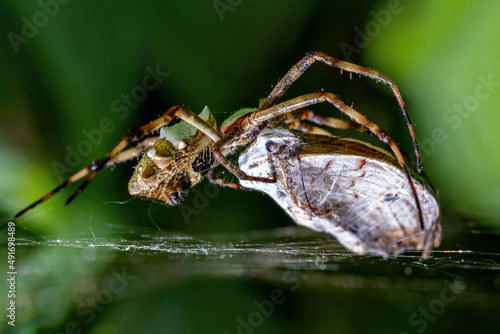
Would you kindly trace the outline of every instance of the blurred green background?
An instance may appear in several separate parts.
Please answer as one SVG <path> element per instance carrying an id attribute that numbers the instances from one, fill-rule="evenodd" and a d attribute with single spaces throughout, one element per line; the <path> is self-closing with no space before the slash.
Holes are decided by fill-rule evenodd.
<path id="1" fill-rule="evenodd" d="M 500 101 L 500 24 L 496 16 L 500 11 L 500 3 L 493 1 L 314 1 L 144 1 L 7 1 L 0 3 L 0 28 L 4 37 L 0 47 L 0 146 L 1 216 L 7 218 L 52 189 L 64 179 L 93 160 L 104 156 L 128 131 L 156 117 L 173 105 L 184 105 L 199 113 L 206 104 L 214 112 L 219 123 L 238 108 L 257 106 L 259 98 L 267 96 L 274 85 L 306 52 L 317 51 L 381 71 L 395 79 L 407 104 L 422 149 L 424 169 L 438 191 L 444 214 L 442 222 L 445 231 L 464 226 L 480 226 L 497 231 L 500 213 L 499 132 L 500 114 L 495 110 Z M 64 332 L 67 323 L 80 317 L 76 307 L 124 265 L 140 279 L 134 281 L 134 288 L 125 291 L 84 328 L 91 333 L 135 332 L 210 333 L 237 332 L 237 315 L 253 311 L 252 300 L 264 299 L 278 282 L 244 271 L 222 277 L 195 272 L 169 277 L 167 268 L 182 268 L 183 259 L 141 254 L 124 254 L 122 250 L 107 249 L 91 260 L 85 261 L 85 248 L 19 247 L 18 328 L 26 332 Z M 177 207 L 168 208 L 160 204 L 137 199 L 128 201 L 127 182 L 133 170 L 133 162 L 102 172 L 69 207 L 63 207 L 74 186 L 28 214 L 18 221 L 18 236 L 31 240 L 104 237 L 110 240 L 143 228 L 176 231 L 194 236 L 288 227 L 294 223 L 268 198 L 260 194 L 219 188 L 207 203 L 200 204 L 192 191 L 183 203 L 201 208 L 187 219 Z M 300 332 L 306 329 L 319 333 L 368 331 L 379 332 L 416 331 L 405 318 L 434 297 L 423 297 L 409 285 L 391 298 L 365 287 L 347 292 L 329 288 L 329 283 L 309 285 L 288 297 L 293 299 L 254 333 Z M 411 143 L 403 118 L 389 88 L 365 78 L 357 78 L 319 64 L 312 67 L 284 97 L 324 90 L 334 92 L 383 128 L 412 156 Z M 166 266 L 155 289 L 141 289 L 141 278 L 154 274 L 150 267 L 161 268 L 163 260 Z M 154 70 L 162 72 L 157 86 L 140 96 L 144 78 Z M 459 249 L 468 245 L 466 240 L 456 239 L 452 232 L 443 236 L 443 249 Z M 496 231 L 479 241 L 477 251 L 495 251 Z M 431 321 L 426 331 L 440 331 L 452 321 L 447 317 Z M 446 313 L 458 317 L 472 312 L 468 303 Z M 498 276 L 487 276 L 494 296 L 498 296 Z M 487 303 L 473 310 L 473 314 L 499 309 Z M 383 298 L 385 306 L 371 315 L 358 313 L 378 306 Z M 391 261 L 378 262 L 384 276 Z M 97 131 L 101 134 L 92 143 L 86 135 Z M 438 284 L 431 296 L 438 296 L 443 286 Z M 110 122 L 105 131 L 99 131 L 104 119 Z M 320 106 L 319 110 L 331 113 L 331 108 Z M 205 182 L 196 189 L 207 191 Z M 489 324 L 491 317 L 477 319 Z M 296 328 L 295 318 L 304 323 Z M 136 100 L 127 104 L 127 95 Z M 7 328 L 2 315 L 1 326 Z"/>

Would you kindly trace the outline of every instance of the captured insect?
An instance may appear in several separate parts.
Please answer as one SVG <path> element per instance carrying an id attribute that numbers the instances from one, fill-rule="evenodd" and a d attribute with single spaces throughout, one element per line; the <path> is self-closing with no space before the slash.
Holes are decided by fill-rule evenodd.
<path id="1" fill-rule="evenodd" d="M 397 163 L 390 165 L 397 166 L 406 179 L 408 190 L 414 201 L 418 224 L 423 232 L 427 226 L 432 226 L 435 222 L 425 224 L 424 215 L 417 190 L 402 153 L 395 141 L 381 128 L 358 112 L 344 103 L 341 98 L 331 93 L 321 92 L 306 94 L 278 104 L 277 102 L 288 89 L 314 62 L 318 61 L 341 70 L 367 77 L 389 85 L 405 117 L 412 139 L 416 156 L 417 170 L 421 169 L 419 151 L 411 121 L 398 88 L 390 78 L 374 70 L 336 59 L 321 52 L 315 52 L 304 57 L 285 74 L 258 109 L 243 109 L 233 114 L 218 127 L 212 114 L 207 107 L 198 115 L 183 106 L 171 107 L 160 117 L 147 124 L 129 132 L 110 152 L 107 156 L 82 169 L 52 191 L 15 215 L 16 219 L 62 189 L 82 178 L 87 177 L 76 191 L 70 196 L 66 204 L 70 203 L 95 177 L 100 171 L 113 165 L 135 158 L 141 157 L 128 186 L 130 195 L 159 199 L 170 205 L 177 205 L 190 188 L 206 177 L 213 183 L 238 189 L 249 189 L 240 183 L 247 185 L 280 183 L 271 173 L 260 176 L 251 176 L 227 159 L 240 148 L 254 145 L 255 140 L 264 129 L 283 123 L 297 131 L 321 133 L 331 136 L 331 133 L 306 123 L 306 121 L 332 128 L 351 129 L 362 129 L 376 136 L 390 147 Z M 350 118 L 354 122 L 347 122 L 335 118 L 323 116 L 305 108 L 322 102 L 328 102 Z M 215 176 L 213 169 L 219 164 L 223 166 L 239 179 L 240 184 L 226 181 Z M 292 201 L 301 199 L 300 190 L 293 190 L 288 193 Z M 180 123 L 168 126 L 176 118 L 181 119 Z M 337 215 L 342 219 L 342 210 Z M 406 219 L 415 219 L 412 214 Z"/>
<path id="2" fill-rule="evenodd" d="M 266 193 L 274 199 L 292 218 L 296 223 L 316 231 L 328 233 L 336 237 L 341 244 L 351 251 L 360 254 L 378 254 L 385 257 L 397 255 L 405 250 L 423 250 L 423 258 L 428 257 L 431 247 L 439 245 L 440 239 L 439 208 L 432 189 L 425 178 L 418 175 L 412 175 L 412 180 L 415 186 L 420 203 L 425 225 L 422 231 L 418 218 L 418 209 L 406 176 L 399 166 L 397 160 L 388 152 L 364 142 L 352 139 L 305 133 L 294 133 L 282 125 L 275 128 L 269 126 L 260 133 L 252 144 L 239 157 L 239 166 L 246 173 L 250 175 L 277 179 L 277 183 L 266 183 L 239 181 L 243 186 Z"/>

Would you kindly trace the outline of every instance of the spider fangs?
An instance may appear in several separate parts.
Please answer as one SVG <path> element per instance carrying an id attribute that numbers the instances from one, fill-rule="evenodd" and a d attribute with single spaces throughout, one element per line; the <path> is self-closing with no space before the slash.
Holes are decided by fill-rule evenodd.
<path id="1" fill-rule="evenodd" d="M 333 128 L 365 130 L 389 145 L 400 169 L 405 176 L 415 204 L 420 228 L 425 229 L 424 218 L 418 194 L 402 153 L 392 138 L 382 129 L 355 110 L 348 106 L 338 97 L 331 93 L 310 93 L 276 104 L 279 99 L 287 90 L 314 62 L 319 61 L 331 67 L 377 80 L 389 85 L 394 94 L 405 117 L 414 145 L 417 161 L 417 170 L 421 170 L 419 152 L 412 125 L 401 96 L 394 82 L 386 76 L 376 71 L 336 59 L 320 52 L 307 55 L 294 65 L 278 83 L 258 110 L 246 109 L 232 115 L 217 129 L 213 117 L 207 107 L 199 116 L 188 109 L 180 106 L 170 108 L 162 116 L 151 122 L 132 131 L 117 144 L 105 158 L 95 161 L 72 176 L 61 185 L 31 205 L 17 213 L 14 218 L 19 217 L 70 184 L 86 176 L 85 180 L 66 202 L 68 204 L 91 182 L 98 172 L 115 164 L 137 157 L 144 153 L 129 184 L 130 194 L 162 199 L 167 204 L 176 205 L 189 188 L 195 185 L 205 176 L 212 182 L 239 189 L 247 189 L 243 186 L 216 178 L 212 172 L 213 167 L 218 164 L 223 165 L 241 181 L 252 181 L 252 184 L 261 183 L 274 183 L 277 179 L 249 175 L 230 162 L 227 157 L 235 152 L 239 146 L 248 146 L 271 122 L 274 126 L 280 117 L 286 115 L 286 123 L 293 129 L 327 135 L 332 135 L 327 131 L 305 123 L 304 120 Z M 347 122 L 329 117 L 324 117 L 304 108 L 321 102 L 328 102 L 350 118 L 353 122 Z M 180 118 L 181 123 L 168 127 L 173 118 Z M 160 130 L 160 136 L 155 135 Z"/>

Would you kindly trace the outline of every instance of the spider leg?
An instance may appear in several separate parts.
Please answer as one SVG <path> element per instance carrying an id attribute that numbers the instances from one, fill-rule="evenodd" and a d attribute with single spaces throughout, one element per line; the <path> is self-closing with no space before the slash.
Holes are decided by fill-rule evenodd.
<path id="1" fill-rule="evenodd" d="M 304 122 L 300 120 L 294 120 L 292 121 L 287 123 L 290 129 L 300 131 L 300 132 L 316 134 L 319 135 L 332 136 L 334 135 L 330 132 L 321 128 Z"/>
<path id="2" fill-rule="evenodd" d="M 227 181 L 217 177 L 211 170 L 206 176 L 211 183 L 216 184 L 222 186 L 229 187 L 234 189 L 245 190 L 247 191 L 251 189 L 249 189 L 239 184 Z"/>
<path id="3" fill-rule="evenodd" d="M 238 178 L 238 179 L 243 180 L 271 183 L 277 182 L 275 179 L 271 179 L 251 176 L 242 171 L 242 170 L 226 158 L 226 156 L 219 150 L 223 147 L 234 138 L 235 135 L 234 132 L 230 132 L 218 140 L 211 149 L 212 152 L 216 160 Z"/>
<path id="4" fill-rule="evenodd" d="M 180 106 L 175 106 L 170 108 L 160 117 L 143 126 L 135 129 L 128 133 L 111 151 L 106 158 L 102 159 L 101 163 L 93 170 L 91 172 L 80 186 L 69 198 L 66 203 L 66 206 L 79 195 L 100 171 L 104 168 L 108 161 L 111 160 L 131 143 L 140 140 L 146 136 L 166 126 L 176 117 L 177 117 L 195 127 L 211 138 L 212 140 L 217 141 L 220 137 L 220 135 L 195 113 L 184 107 Z"/>
<path id="5" fill-rule="evenodd" d="M 123 151 L 118 154 L 112 159 L 107 162 L 104 168 L 108 168 L 116 164 L 124 162 L 138 157 L 143 153 L 150 147 L 158 140 L 158 136 L 151 136 L 138 143 L 137 145 L 133 147 Z"/>
<path id="6" fill-rule="evenodd" d="M 299 77 L 316 61 L 321 62 L 329 66 L 338 68 L 342 71 L 345 71 L 368 77 L 377 81 L 389 85 L 394 94 L 403 113 L 413 142 L 419 174 L 422 169 L 420 158 L 420 153 L 413 126 L 401 95 L 394 81 L 387 76 L 377 71 L 364 67 L 337 59 L 321 52 L 315 52 L 305 56 L 289 70 L 273 89 L 269 95 L 265 103 L 260 106 L 259 111 L 267 109 L 275 105 L 278 100 Z"/>
<path id="7" fill-rule="evenodd" d="M 311 132 L 306 130 L 312 126 L 302 122 L 303 120 L 307 120 L 311 122 L 316 124 L 338 129 L 347 129 L 355 130 L 361 132 L 365 132 L 366 129 L 361 125 L 357 123 L 351 122 L 346 121 L 331 117 L 326 117 L 317 113 L 312 110 L 305 109 L 303 110 L 299 110 L 286 115 L 286 118 L 285 122 L 290 125 L 293 124 L 297 125 L 300 123 L 304 130 L 296 129 L 305 132 Z M 325 130 L 315 127 L 314 128 L 317 134 L 331 135 L 331 133 Z"/>
<path id="8" fill-rule="evenodd" d="M 102 158 L 93 162 L 73 175 L 53 190 L 41 198 L 19 212 L 14 217 L 15 220 L 27 212 L 50 198 L 62 189 L 79 180 L 87 175 L 97 168 L 106 158 Z M 157 136 L 149 137 L 142 141 L 136 146 L 121 152 L 112 159 L 108 160 L 102 168 L 108 168 L 116 164 L 121 163 L 139 156 L 153 144 L 157 141 Z"/>
<path id="9" fill-rule="evenodd" d="M 248 117 L 248 124 L 259 124 L 284 114 L 316 104 L 324 102 L 328 102 L 338 109 L 343 113 L 348 116 L 355 122 L 362 125 L 371 133 L 375 135 L 383 142 L 389 145 L 394 154 L 407 177 L 416 203 L 421 228 L 424 229 L 424 225 L 423 216 L 419 199 L 414 185 L 403 156 L 396 142 L 382 129 L 377 125 L 369 120 L 357 111 L 347 105 L 338 97 L 331 93 L 310 93 L 276 105 L 268 109 L 255 112 Z"/>

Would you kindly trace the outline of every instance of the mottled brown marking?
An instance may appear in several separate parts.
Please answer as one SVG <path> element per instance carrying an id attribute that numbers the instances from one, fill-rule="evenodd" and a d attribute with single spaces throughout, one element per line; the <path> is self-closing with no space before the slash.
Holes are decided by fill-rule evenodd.
<path id="1" fill-rule="evenodd" d="M 330 169 L 333 164 L 335 160 L 336 159 L 332 159 L 332 161 L 331 159 L 329 163 L 328 161 L 328 163 L 325 167 L 325 171 L 326 170 Z"/>
<path id="2" fill-rule="evenodd" d="M 362 158 L 360 158 L 359 161 L 359 163 L 356 169 L 357 170 L 359 170 L 364 167 L 366 163 L 366 159 Z"/>

